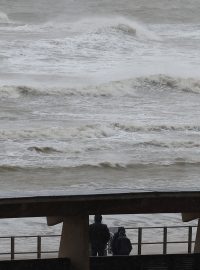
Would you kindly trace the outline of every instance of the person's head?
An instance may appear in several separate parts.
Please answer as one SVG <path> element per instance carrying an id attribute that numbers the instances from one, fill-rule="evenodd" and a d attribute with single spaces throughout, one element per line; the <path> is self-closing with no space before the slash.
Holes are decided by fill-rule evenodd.
<path id="1" fill-rule="evenodd" d="M 102 221 L 102 215 L 98 214 L 94 216 L 94 219 L 95 223 L 101 223 Z"/>
<path id="2" fill-rule="evenodd" d="M 123 227 L 119 227 L 118 230 L 119 235 L 125 235 L 126 233 L 125 228 Z"/>

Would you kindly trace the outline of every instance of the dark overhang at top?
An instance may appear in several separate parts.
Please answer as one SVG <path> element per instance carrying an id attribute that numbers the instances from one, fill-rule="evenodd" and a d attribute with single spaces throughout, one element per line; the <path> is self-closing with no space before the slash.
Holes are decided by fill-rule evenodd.
<path id="1" fill-rule="evenodd" d="M 161 213 L 197 212 L 200 212 L 200 191 L 187 191 L 157 192 L 153 191 L 147 192 L 140 192 L 136 192 L 108 193 L 70 194 L 53 195 L 42 195 L 38 196 L 33 194 L 28 196 L 15 196 L 0 197 L 0 218 L 32 217 L 49 216 L 65 216 L 70 215 L 93 214 L 99 213 L 104 214 L 128 214 Z"/>

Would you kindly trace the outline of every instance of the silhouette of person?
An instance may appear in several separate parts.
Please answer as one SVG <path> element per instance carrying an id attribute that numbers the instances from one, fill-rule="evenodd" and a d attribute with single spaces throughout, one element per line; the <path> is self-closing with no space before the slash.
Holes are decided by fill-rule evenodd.
<path id="1" fill-rule="evenodd" d="M 115 250 L 116 254 L 114 255 L 129 255 L 132 249 L 132 247 L 130 239 L 126 236 L 126 232 L 124 227 L 121 227 L 120 232 L 119 230 L 119 235 L 116 240 L 115 243 Z"/>
<path id="2" fill-rule="evenodd" d="M 123 227 L 119 227 L 117 232 L 115 232 L 112 238 L 111 243 L 111 250 L 113 255 L 117 255 L 116 245 L 116 241 L 118 238 L 120 234 L 120 230 L 124 228 Z"/>
<path id="3" fill-rule="evenodd" d="M 106 250 L 106 246 L 110 238 L 110 234 L 107 225 L 103 224 L 102 223 L 102 216 L 100 215 L 95 215 L 94 218 L 94 223 L 89 226 L 89 236 L 91 247 L 91 255 L 94 256 L 102 256 L 106 255 L 105 250 Z"/>

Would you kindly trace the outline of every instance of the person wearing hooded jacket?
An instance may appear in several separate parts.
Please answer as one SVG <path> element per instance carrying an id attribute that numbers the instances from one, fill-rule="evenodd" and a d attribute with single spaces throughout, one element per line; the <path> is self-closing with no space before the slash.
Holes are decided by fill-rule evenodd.
<path id="1" fill-rule="evenodd" d="M 117 231 L 118 232 L 115 232 L 112 238 L 111 243 L 111 250 L 113 255 L 117 255 L 117 253 L 116 242 L 120 234 L 120 230 L 124 228 L 123 227 L 119 227 Z"/>
<path id="2" fill-rule="evenodd" d="M 102 223 L 102 216 L 100 215 L 95 215 L 94 219 L 94 223 L 89 226 L 89 236 L 91 247 L 91 255 L 94 256 L 105 256 L 106 254 L 105 249 L 106 251 L 106 246 L 110 238 L 110 234 L 107 225 L 103 224 Z"/>
<path id="3" fill-rule="evenodd" d="M 117 238 L 115 242 L 115 252 L 116 254 L 114 255 L 129 255 L 132 249 L 132 247 L 130 239 L 126 236 L 126 232 L 124 227 L 121 227 L 119 232 L 119 236 Z"/>

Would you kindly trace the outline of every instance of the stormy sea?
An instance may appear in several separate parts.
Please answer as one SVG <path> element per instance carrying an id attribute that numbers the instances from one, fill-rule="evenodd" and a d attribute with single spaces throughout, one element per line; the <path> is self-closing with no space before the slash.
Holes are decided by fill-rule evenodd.
<path id="1" fill-rule="evenodd" d="M 126 189 L 133 190 L 198 190 L 200 170 L 200 81 L 200 1 L 158 0 L 84 0 L 0 0 L 0 177 L 1 197 L 11 194 L 40 194 L 44 191 L 48 193 L 92 191 L 102 192 L 112 190 L 122 191 Z M 156 215 L 128 215 L 104 216 L 104 221 L 110 226 L 122 225 L 135 227 L 139 226 L 174 225 L 182 224 L 180 214 L 158 214 Z M 60 225 L 48 229 L 45 218 L 36 219 L 0 220 L 0 235 L 12 235 L 60 233 Z"/>

